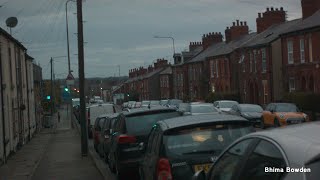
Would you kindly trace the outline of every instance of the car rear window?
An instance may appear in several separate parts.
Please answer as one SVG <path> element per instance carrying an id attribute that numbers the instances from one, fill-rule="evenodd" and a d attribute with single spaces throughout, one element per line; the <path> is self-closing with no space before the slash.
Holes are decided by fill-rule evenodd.
<path id="1" fill-rule="evenodd" d="M 226 124 L 215 124 L 196 127 L 185 129 L 181 129 L 177 131 L 172 131 L 168 134 L 164 135 L 164 142 L 167 156 L 172 157 L 192 155 L 199 154 L 208 154 L 218 156 L 222 151 L 224 149 L 234 141 L 239 138 L 249 133 L 254 131 L 252 127 L 247 123 L 230 123 Z"/>
<path id="2" fill-rule="evenodd" d="M 136 135 L 146 135 L 150 132 L 152 127 L 156 122 L 167 119 L 177 117 L 182 115 L 178 112 L 174 111 L 168 112 L 169 111 L 165 112 L 156 112 L 152 114 L 139 114 L 138 116 L 126 117 L 126 128 L 129 134 Z"/>

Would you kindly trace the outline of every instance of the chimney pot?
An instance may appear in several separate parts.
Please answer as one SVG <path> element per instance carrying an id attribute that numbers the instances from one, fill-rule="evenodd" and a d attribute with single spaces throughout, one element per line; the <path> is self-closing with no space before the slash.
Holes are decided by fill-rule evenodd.
<path id="1" fill-rule="evenodd" d="M 258 18 L 261 18 L 261 13 L 258 13 Z"/>
<path id="2" fill-rule="evenodd" d="M 283 7 L 280 7 L 280 11 L 283 11 L 284 10 Z"/>
<path id="3" fill-rule="evenodd" d="M 227 30 L 229 30 L 229 27 L 227 27 Z"/>
<path id="4" fill-rule="evenodd" d="M 239 26 L 239 20 L 237 20 L 237 26 Z"/>
<path id="5" fill-rule="evenodd" d="M 267 8 L 267 12 L 269 12 L 269 8 Z"/>
<path id="6" fill-rule="evenodd" d="M 240 25 L 243 26 L 243 22 L 241 20 Z"/>
<path id="7" fill-rule="evenodd" d="M 237 23 L 233 22 L 233 26 L 237 25 L 235 24 Z"/>
<path id="8" fill-rule="evenodd" d="M 271 7 L 271 11 L 274 11 L 274 9 L 275 8 Z"/>
<path id="9" fill-rule="evenodd" d="M 276 11 L 279 11 L 278 7 L 277 9 L 276 7 Z"/>
<path id="10" fill-rule="evenodd" d="M 244 26 L 247 26 L 247 22 L 245 20 L 244 22 Z"/>

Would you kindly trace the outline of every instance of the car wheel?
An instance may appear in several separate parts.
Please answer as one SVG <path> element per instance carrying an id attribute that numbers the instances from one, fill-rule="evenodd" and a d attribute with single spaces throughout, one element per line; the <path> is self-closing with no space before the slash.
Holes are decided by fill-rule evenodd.
<path id="1" fill-rule="evenodd" d="M 261 129 L 265 129 L 266 127 L 265 128 L 264 118 L 262 118 L 260 122 L 260 127 Z"/>
<path id="2" fill-rule="evenodd" d="M 278 119 L 274 119 L 274 127 L 280 127 L 280 123 Z"/>

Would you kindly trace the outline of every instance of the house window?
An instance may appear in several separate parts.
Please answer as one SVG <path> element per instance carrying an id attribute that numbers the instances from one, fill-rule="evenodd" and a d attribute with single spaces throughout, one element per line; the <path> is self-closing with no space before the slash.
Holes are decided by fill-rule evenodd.
<path id="1" fill-rule="evenodd" d="M 287 43 L 288 55 L 288 64 L 293 64 L 294 63 L 293 52 L 293 42 L 292 41 L 288 41 Z"/>
<path id="2" fill-rule="evenodd" d="M 250 51 L 249 55 L 250 53 L 249 57 L 251 58 L 249 60 L 250 72 L 254 71 L 253 70 L 253 62 L 252 64 L 253 59 L 253 55 Z"/>
<path id="3" fill-rule="evenodd" d="M 302 39 L 304 38 L 300 39 L 300 57 L 301 63 L 304 63 L 305 61 L 305 50 L 304 39 Z"/>
<path id="4" fill-rule="evenodd" d="M 266 64 L 266 50 L 264 47 L 262 50 L 262 71 L 263 73 L 266 72 L 266 67 L 267 69 Z"/>
<path id="5" fill-rule="evenodd" d="M 196 80 L 196 70 L 197 69 L 193 68 L 193 80 Z"/>
<path id="6" fill-rule="evenodd" d="M 253 58 L 254 64 L 254 72 L 257 72 L 257 67 L 256 64 L 257 66 L 257 62 L 256 55 L 257 57 L 257 52 L 258 51 L 254 50 Z"/>
<path id="7" fill-rule="evenodd" d="M 189 75 L 190 79 L 189 79 L 191 82 L 192 78 L 192 68 L 189 68 Z"/>
<path id="8" fill-rule="evenodd" d="M 309 58 L 310 58 L 309 62 L 313 62 L 313 51 L 312 42 L 312 38 L 310 34 L 309 39 Z"/>
<path id="9" fill-rule="evenodd" d="M 214 77 L 215 69 L 215 62 L 214 61 L 210 61 L 211 65 L 211 77 Z"/>
<path id="10" fill-rule="evenodd" d="M 216 62 L 216 73 L 217 77 L 219 77 L 219 73 L 218 64 L 218 59 Z"/>
<path id="11" fill-rule="evenodd" d="M 295 79 L 293 78 L 289 78 L 289 92 L 291 92 L 295 91 Z"/>

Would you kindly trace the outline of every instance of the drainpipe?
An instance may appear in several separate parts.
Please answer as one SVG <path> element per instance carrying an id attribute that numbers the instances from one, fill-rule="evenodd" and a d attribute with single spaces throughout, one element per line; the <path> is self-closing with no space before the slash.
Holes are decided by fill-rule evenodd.
<path id="1" fill-rule="evenodd" d="M 3 76 L 2 71 L 3 73 L 2 68 L 2 62 L 1 47 L 0 50 L 0 83 L 1 99 L 1 104 L 2 118 L 1 116 L 2 120 L 2 128 L 3 144 L 3 160 L 5 165 L 6 161 L 6 143 L 7 145 L 5 135 L 6 134 L 5 131 L 5 124 L 4 107 L 3 90 Z"/>

